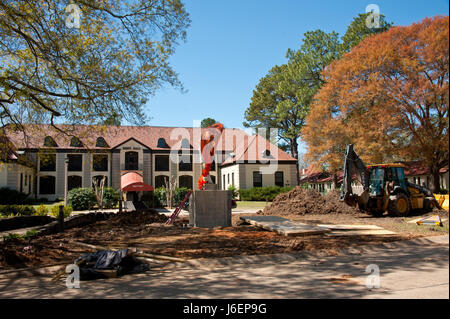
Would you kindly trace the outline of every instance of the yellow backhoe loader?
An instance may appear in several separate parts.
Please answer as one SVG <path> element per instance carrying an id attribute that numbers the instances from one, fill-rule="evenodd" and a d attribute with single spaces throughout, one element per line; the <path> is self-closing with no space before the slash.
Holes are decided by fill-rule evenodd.
<path id="1" fill-rule="evenodd" d="M 368 213 L 374 216 L 381 216 L 387 211 L 390 215 L 397 216 L 407 216 L 411 210 L 422 210 L 425 212 L 431 211 L 434 207 L 440 207 L 432 193 L 427 187 L 414 184 L 410 182 L 405 178 L 404 171 L 404 165 L 395 163 L 389 164 L 379 164 L 366 166 L 353 149 L 353 145 L 349 144 L 346 149 L 344 164 L 343 181 L 341 193 L 339 200 L 344 202 L 352 206 L 358 205 L 359 209 Z M 352 184 L 353 177 L 356 173 L 357 178 L 362 185 L 362 193 L 358 195 L 353 193 Z"/>

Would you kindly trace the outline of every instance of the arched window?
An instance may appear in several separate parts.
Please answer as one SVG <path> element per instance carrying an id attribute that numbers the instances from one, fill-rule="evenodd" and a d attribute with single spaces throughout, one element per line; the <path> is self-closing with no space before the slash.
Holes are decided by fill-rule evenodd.
<path id="1" fill-rule="evenodd" d="M 98 137 L 96 141 L 96 147 L 99 147 L 104 148 L 108 147 L 108 145 L 106 141 L 103 137 Z"/>
<path id="2" fill-rule="evenodd" d="M 186 149 L 190 149 L 191 147 L 190 143 L 188 139 L 182 139 L 181 144 L 181 148 Z"/>
<path id="3" fill-rule="evenodd" d="M 55 180 L 56 182 L 55 176 L 40 176 L 39 179 L 39 193 L 42 195 L 51 195 L 55 194 L 55 184 L 56 186 Z"/>
<path id="4" fill-rule="evenodd" d="M 96 185 L 99 186 L 101 185 L 101 181 L 103 178 L 105 179 L 104 183 L 104 187 L 107 187 L 108 185 L 108 177 L 103 175 L 97 175 L 92 178 L 92 186 Z"/>
<path id="5" fill-rule="evenodd" d="M 125 153 L 125 170 L 138 170 L 139 162 L 138 156 L 138 152 L 130 151 Z"/>
<path id="6" fill-rule="evenodd" d="M 154 187 L 157 188 L 161 187 L 165 187 L 165 183 L 169 181 L 169 177 L 165 175 L 157 175 L 159 176 L 155 176 L 155 183 Z"/>
<path id="7" fill-rule="evenodd" d="M 47 147 L 57 147 L 57 145 L 53 138 L 49 136 L 46 136 L 44 139 L 44 146 Z"/>
<path id="8" fill-rule="evenodd" d="M 188 175 L 183 175 L 179 177 L 179 186 L 180 188 L 184 187 L 189 189 L 193 189 L 193 177 Z"/>
<path id="9" fill-rule="evenodd" d="M 68 176 L 67 185 L 67 190 L 69 191 L 72 189 L 77 188 L 81 188 L 82 186 L 82 178 L 81 176 L 71 175 L 72 176 Z"/>
<path id="10" fill-rule="evenodd" d="M 82 147 L 83 145 L 80 139 L 76 137 L 72 137 L 71 141 L 70 142 L 70 146 L 73 147 Z"/>
<path id="11" fill-rule="evenodd" d="M 164 138 L 159 138 L 157 143 L 157 147 L 160 148 L 169 148 L 169 147 Z"/>

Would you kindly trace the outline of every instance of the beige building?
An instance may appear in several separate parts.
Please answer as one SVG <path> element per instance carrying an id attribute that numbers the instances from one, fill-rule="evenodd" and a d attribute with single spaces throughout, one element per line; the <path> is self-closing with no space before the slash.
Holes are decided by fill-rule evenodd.
<path id="1" fill-rule="evenodd" d="M 105 177 L 107 185 L 119 191 L 126 189 L 130 193 L 139 193 L 140 188 L 147 190 L 163 186 L 169 178 L 175 179 L 178 187 L 197 189 L 197 182 L 201 175 L 202 163 L 199 148 L 203 128 L 198 128 L 134 126 L 111 126 L 107 127 L 87 126 L 59 126 L 60 131 L 48 125 L 27 125 L 25 131 L 14 131 L 3 128 L 10 147 L 0 164 L 0 187 L 8 187 L 41 198 L 52 200 L 63 198 L 66 190 L 79 187 L 92 187 L 94 181 Z M 226 189 L 233 184 L 239 189 L 244 189 L 261 186 L 296 186 L 296 160 L 260 136 L 250 135 L 239 129 L 225 129 L 221 134 L 217 134 L 217 142 L 215 158 L 210 175 L 213 182 L 218 184 L 219 189 Z"/>

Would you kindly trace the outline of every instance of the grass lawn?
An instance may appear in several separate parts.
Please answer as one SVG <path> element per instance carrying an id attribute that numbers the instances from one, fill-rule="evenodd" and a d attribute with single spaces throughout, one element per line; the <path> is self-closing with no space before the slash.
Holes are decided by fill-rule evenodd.
<path id="1" fill-rule="evenodd" d="M 64 205 L 64 201 L 61 201 L 59 202 L 45 203 L 33 205 L 31 206 L 36 209 L 43 204 L 45 206 L 46 206 L 50 211 L 51 207 L 55 206 Z"/>
<path id="2" fill-rule="evenodd" d="M 237 201 L 237 208 L 240 209 L 262 209 L 267 205 L 271 203 L 272 202 L 258 201 Z"/>

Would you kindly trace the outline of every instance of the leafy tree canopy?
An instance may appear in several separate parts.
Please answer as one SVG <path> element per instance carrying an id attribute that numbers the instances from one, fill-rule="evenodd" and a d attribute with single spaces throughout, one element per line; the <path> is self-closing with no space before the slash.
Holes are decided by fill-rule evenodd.
<path id="1" fill-rule="evenodd" d="M 303 136 L 308 145 L 308 158 L 314 162 L 327 163 L 334 172 L 342 166 L 345 146 L 350 143 L 355 145 L 355 149 L 364 161 L 378 163 L 389 161 L 420 159 L 428 166 L 433 176 L 435 193 L 439 191 L 439 169 L 448 164 L 449 148 L 448 115 L 449 103 L 449 17 L 437 16 L 406 27 L 394 27 L 386 32 L 365 39 L 350 52 L 331 64 L 323 74 L 326 82 L 317 95 L 307 119 L 307 125 L 304 129 Z"/>
<path id="2" fill-rule="evenodd" d="M 202 128 L 206 128 L 212 125 L 217 123 L 216 119 L 210 118 L 209 117 L 204 119 L 201 122 L 201 126 Z"/>
<path id="3" fill-rule="evenodd" d="M 253 93 L 249 107 L 246 109 L 244 127 L 256 127 L 275 128 L 279 129 L 279 138 L 290 145 L 290 153 L 298 160 L 298 143 L 303 127 L 306 123 L 306 118 L 315 95 L 326 81 L 323 74 L 324 70 L 334 61 L 341 58 L 342 54 L 347 51 L 361 40 L 369 35 L 382 32 L 389 28 L 390 24 L 385 23 L 381 18 L 380 29 L 367 29 L 365 18 L 368 14 L 361 14 L 353 20 L 341 41 L 337 32 L 327 33 L 321 30 L 310 31 L 305 33 L 300 48 L 296 50 L 288 49 L 287 54 L 288 62 L 283 65 L 273 67 L 265 77 L 260 80 Z"/>
<path id="4" fill-rule="evenodd" d="M 124 119 L 137 124 L 145 122 L 143 108 L 148 98 L 165 82 L 178 88 L 182 86 L 168 61 L 179 41 L 184 40 L 190 21 L 183 4 L 178 0 L 132 0 L 128 1 L 100 0 L 80 0 L 69 6 L 69 1 L 61 0 L 48 1 L 42 0 L 29 1 L 25 0 L 0 0 L 0 100 L 0 119 L 2 124 L 39 122 L 43 123 L 63 121 L 67 123 L 103 124 L 115 119 Z"/>

